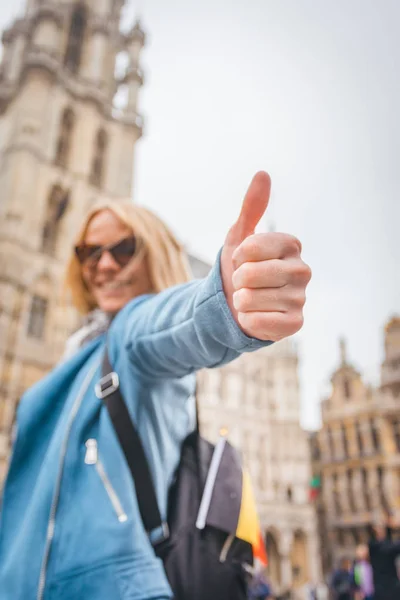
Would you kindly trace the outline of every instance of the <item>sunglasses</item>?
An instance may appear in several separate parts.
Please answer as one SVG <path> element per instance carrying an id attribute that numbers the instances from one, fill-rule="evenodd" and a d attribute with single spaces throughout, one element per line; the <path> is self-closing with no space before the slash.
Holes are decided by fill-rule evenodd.
<path id="1" fill-rule="evenodd" d="M 136 236 L 130 236 L 119 241 L 108 245 L 92 245 L 83 243 L 75 247 L 75 253 L 80 263 L 93 268 L 98 264 L 104 252 L 109 252 L 112 256 L 115 262 L 121 267 L 126 266 L 136 253 L 139 245 Z"/>

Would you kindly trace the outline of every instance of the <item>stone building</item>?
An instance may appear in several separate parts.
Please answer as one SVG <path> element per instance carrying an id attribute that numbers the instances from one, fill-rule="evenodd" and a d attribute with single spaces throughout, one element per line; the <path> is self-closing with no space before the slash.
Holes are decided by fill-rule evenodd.
<path id="1" fill-rule="evenodd" d="M 76 314 L 60 298 L 61 279 L 73 236 L 83 215 L 96 199 L 114 200 L 131 198 L 134 150 L 142 130 L 142 122 L 137 110 L 137 95 L 143 80 L 138 60 L 145 36 L 138 23 L 126 35 L 119 31 L 120 14 L 125 0 L 91 0 L 76 2 L 65 0 L 28 0 L 25 13 L 3 33 L 3 56 L 0 71 L 0 410 L 0 481 L 3 477 L 9 448 L 9 438 L 17 402 L 22 392 L 48 371 L 61 354 L 66 337 L 76 322 Z M 126 55 L 126 72 L 119 78 L 115 76 L 115 60 L 122 53 Z M 115 96 L 121 89 L 125 92 L 126 102 L 123 108 L 116 109 Z"/>
<path id="2" fill-rule="evenodd" d="M 301 589 L 306 582 L 320 580 L 320 566 L 316 517 L 313 505 L 309 501 L 309 487 L 311 475 L 309 448 L 306 434 L 300 427 L 299 418 L 298 356 L 292 340 L 288 339 L 254 353 L 246 355 L 220 369 L 200 372 L 198 392 L 202 429 L 207 438 L 215 440 L 221 427 L 228 428 L 230 441 L 241 450 L 251 475 L 260 513 L 261 525 L 265 535 L 269 558 L 269 572 L 276 589 L 282 591 L 291 587 Z"/>
<path id="3" fill-rule="evenodd" d="M 365 385 L 360 374 L 349 362 L 344 341 L 340 341 L 341 363 L 332 376 L 332 394 L 321 404 L 323 425 L 320 431 L 313 436 L 311 440 L 314 472 L 321 477 L 322 494 L 317 502 L 317 511 L 320 517 L 320 532 L 324 551 L 323 562 L 325 570 L 329 570 L 340 555 L 351 552 L 357 544 L 368 539 L 371 522 L 384 513 L 391 512 L 400 518 L 400 343 L 400 319 L 394 317 L 385 327 L 385 358 L 382 368 L 381 388 L 375 389 Z"/>

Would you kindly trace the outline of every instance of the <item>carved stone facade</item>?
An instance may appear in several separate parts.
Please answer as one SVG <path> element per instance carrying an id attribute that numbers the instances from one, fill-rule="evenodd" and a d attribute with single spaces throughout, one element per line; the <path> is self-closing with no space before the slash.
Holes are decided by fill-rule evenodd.
<path id="1" fill-rule="evenodd" d="M 209 439 L 215 441 L 221 428 L 228 428 L 230 441 L 241 450 L 250 472 L 260 512 L 261 525 L 265 534 L 270 563 L 269 570 L 275 589 L 282 592 L 292 587 L 300 591 L 306 582 L 320 582 L 320 565 L 318 544 L 317 523 L 314 507 L 309 501 L 309 489 L 311 470 L 307 434 L 300 428 L 299 415 L 298 357 L 292 340 L 286 340 L 252 354 L 244 355 L 232 363 L 220 369 L 204 371 L 200 374 L 198 392 L 202 430 Z"/>
<path id="2" fill-rule="evenodd" d="M 321 476 L 322 492 L 316 506 L 320 519 L 321 546 L 325 549 L 322 557 L 325 572 L 329 570 L 341 555 L 352 551 L 358 543 L 367 541 L 372 520 L 389 511 L 400 518 L 400 376 L 395 377 L 397 363 L 400 356 L 399 334 L 400 330 L 400 319 L 394 317 L 385 328 L 385 360 L 382 367 L 381 387 L 375 390 L 364 384 L 360 375 L 347 360 L 345 343 L 341 341 L 341 364 L 332 377 L 332 395 L 322 402 L 322 429 L 311 437 L 314 474 Z"/>
<path id="3" fill-rule="evenodd" d="M 88 0 L 81 2 L 46 0 L 29 0 L 24 17 L 17 20 L 3 34 L 3 55 L 0 71 L 0 417 L 0 482 L 4 476 L 16 406 L 21 393 L 51 368 L 61 354 L 66 337 L 76 323 L 77 315 L 60 296 L 64 266 L 74 236 L 84 213 L 96 199 L 115 200 L 131 197 L 134 149 L 142 131 L 142 120 L 137 111 L 137 95 L 143 80 L 138 59 L 145 39 L 138 23 L 125 35 L 119 31 L 120 14 L 125 0 Z M 127 71 L 118 79 L 115 74 L 116 57 L 121 53 L 126 55 Z M 126 99 L 125 106 L 116 108 L 115 95 L 122 90 Z"/>

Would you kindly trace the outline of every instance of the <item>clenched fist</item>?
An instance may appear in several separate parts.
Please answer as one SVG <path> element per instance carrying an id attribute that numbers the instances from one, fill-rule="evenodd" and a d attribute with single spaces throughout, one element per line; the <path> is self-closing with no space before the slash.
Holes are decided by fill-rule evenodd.
<path id="1" fill-rule="evenodd" d="M 305 289 L 311 278 L 311 270 L 301 259 L 301 243 L 293 236 L 281 233 L 253 233 L 268 206 L 271 184 L 269 174 L 260 171 L 254 177 L 246 194 L 238 220 L 231 228 L 226 238 L 221 257 L 221 271 L 224 290 L 230 309 L 235 319 L 246 335 L 263 340 L 278 341 L 297 332 L 303 325 L 303 307 L 305 303 Z"/>

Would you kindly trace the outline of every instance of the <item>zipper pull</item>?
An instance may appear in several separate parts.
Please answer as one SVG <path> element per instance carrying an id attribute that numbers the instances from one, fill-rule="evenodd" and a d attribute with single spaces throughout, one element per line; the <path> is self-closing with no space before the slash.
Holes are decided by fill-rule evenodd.
<path id="1" fill-rule="evenodd" d="M 98 457 L 97 440 L 95 439 L 88 439 L 85 445 L 86 446 L 85 463 L 86 464 L 90 465 L 98 463 L 97 462 Z"/>

